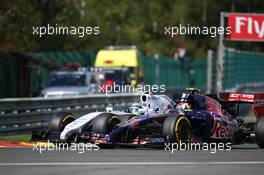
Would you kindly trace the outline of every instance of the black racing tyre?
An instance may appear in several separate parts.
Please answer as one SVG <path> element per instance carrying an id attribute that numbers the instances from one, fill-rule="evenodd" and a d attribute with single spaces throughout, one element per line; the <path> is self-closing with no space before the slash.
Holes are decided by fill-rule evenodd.
<path id="1" fill-rule="evenodd" d="M 107 134 L 111 132 L 114 126 L 115 126 L 119 123 L 121 123 L 120 117 L 116 115 L 111 113 L 103 113 L 99 115 L 94 119 L 94 122 L 92 126 L 92 132 L 97 133 Z M 112 144 L 99 144 L 98 146 L 103 149 L 111 149 L 115 147 L 115 143 L 110 143 Z"/>
<path id="2" fill-rule="evenodd" d="M 163 124 L 163 135 L 167 136 L 166 137 L 166 142 L 169 143 L 179 143 L 180 141 L 184 143 L 186 143 L 190 142 L 191 136 L 191 126 L 190 122 L 187 117 L 181 116 L 168 116 L 165 120 Z"/>
<path id="3" fill-rule="evenodd" d="M 54 115 L 50 120 L 48 124 L 48 131 L 57 131 L 62 132 L 66 125 L 70 123 L 75 120 L 74 116 L 70 113 L 58 113 Z"/>
<path id="4" fill-rule="evenodd" d="M 119 115 L 120 120 L 121 122 L 125 122 L 130 119 L 136 116 L 137 115 L 131 114 L 121 114 L 123 115 Z"/>
<path id="5" fill-rule="evenodd" d="M 264 116 L 262 117 L 260 117 L 257 122 L 256 127 L 255 133 L 256 137 L 256 142 L 259 147 L 263 149 L 264 147 Z"/>
<path id="6" fill-rule="evenodd" d="M 120 119 L 117 115 L 110 113 L 103 113 L 99 115 L 94 119 L 94 122 L 92 126 L 92 132 L 97 133 L 107 134 L 111 132 L 114 126 L 115 126 L 122 121 Z"/>

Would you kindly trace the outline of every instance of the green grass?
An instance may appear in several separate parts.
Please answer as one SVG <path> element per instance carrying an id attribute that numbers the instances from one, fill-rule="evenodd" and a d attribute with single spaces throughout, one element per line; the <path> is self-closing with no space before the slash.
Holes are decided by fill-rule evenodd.
<path id="1" fill-rule="evenodd" d="M 12 136 L 0 136 L 0 141 L 13 142 L 25 141 L 26 142 L 30 141 L 31 137 L 31 135 L 14 135 Z"/>

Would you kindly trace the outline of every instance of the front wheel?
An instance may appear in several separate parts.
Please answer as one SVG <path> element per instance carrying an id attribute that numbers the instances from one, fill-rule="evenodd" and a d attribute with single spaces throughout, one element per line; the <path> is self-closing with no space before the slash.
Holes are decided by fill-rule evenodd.
<path id="1" fill-rule="evenodd" d="M 48 131 L 57 131 L 62 132 L 67 124 L 68 124 L 75 120 L 74 116 L 70 113 L 58 113 L 53 116 L 52 117 L 49 122 L 48 127 Z"/>
<path id="2" fill-rule="evenodd" d="M 255 133 L 256 137 L 256 142 L 259 147 L 263 149 L 264 147 L 264 116 L 262 117 L 260 117 L 257 122 L 256 127 Z"/>
<path id="3" fill-rule="evenodd" d="M 184 116 L 170 116 L 166 118 L 163 124 L 163 135 L 167 136 L 166 137 L 166 142 L 171 143 L 179 143 L 181 142 L 186 143 L 190 142 L 191 136 L 191 124 L 189 120 Z"/>
<path id="4" fill-rule="evenodd" d="M 110 133 L 117 124 L 121 122 L 120 117 L 116 115 L 111 113 L 102 113 L 96 117 L 92 126 L 92 132 L 95 133 L 101 134 L 105 135 Z M 99 147 L 102 148 L 114 148 L 115 144 L 114 145 L 115 140 L 111 140 L 112 144 L 99 144 Z"/>
<path id="5" fill-rule="evenodd" d="M 136 116 L 137 115 L 131 114 L 124 114 L 119 116 L 121 121 L 122 122 L 126 122 L 132 118 Z"/>
<path id="6" fill-rule="evenodd" d="M 116 115 L 111 113 L 103 113 L 99 115 L 95 118 L 92 128 L 92 131 L 95 133 L 108 134 L 112 131 L 113 127 L 117 125 L 117 124 L 121 122 L 119 116 Z"/>

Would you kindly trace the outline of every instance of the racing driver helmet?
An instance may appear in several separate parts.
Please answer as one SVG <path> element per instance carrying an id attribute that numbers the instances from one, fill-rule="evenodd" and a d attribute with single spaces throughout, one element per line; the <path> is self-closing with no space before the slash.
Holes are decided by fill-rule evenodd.
<path id="1" fill-rule="evenodd" d="M 189 103 L 185 102 L 179 102 L 181 103 L 177 104 L 176 109 L 185 111 L 186 110 L 191 110 L 191 105 Z"/>
<path id="2" fill-rule="evenodd" d="M 145 113 L 145 110 L 142 105 L 138 104 L 139 103 L 136 103 L 132 104 L 129 108 L 129 112 L 136 115 L 141 115 Z"/>

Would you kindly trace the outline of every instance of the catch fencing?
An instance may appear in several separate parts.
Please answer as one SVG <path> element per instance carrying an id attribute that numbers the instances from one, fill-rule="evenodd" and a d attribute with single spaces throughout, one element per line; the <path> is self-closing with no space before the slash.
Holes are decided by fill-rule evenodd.
<path id="1" fill-rule="evenodd" d="M 228 90 L 232 90 L 237 91 L 241 88 L 260 87 L 260 90 L 264 85 L 264 53 L 258 52 L 253 52 L 236 50 L 231 48 L 225 48 L 224 55 L 224 63 L 223 80 L 222 78 L 223 84 L 223 89 Z M 210 71 L 207 80 L 210 84 L 206 86 L 211 88 L 209 88 L 209 92 L 216 92 L 216 87 L 217 83 L 216 79 L 217 75 L 217 56 L 216 52 L 209 51 L 208 58 L 208 66 L 210 67 Z"/>
<path id="2" fill-rule="evenodd" d="M 146 57 L 142 57 L 143 64 L 144 68 L 144 76 L 145 84 L 151 84 L 149 85 L 157 84 L 159 85 L 164 84 L 168 88 L 172 88 L 183 89 L 187 87 L 196 87 L 202 89 L 206 89 L 206 70 L 207 64 L 205 59 L 200 59 L 198 58 L 193 60 L 187 57 L 180 60 L 175 60 L 175 58 L 169 57 L 161 57 L 157 59 L 150 57 L 144 56 Z"/>

